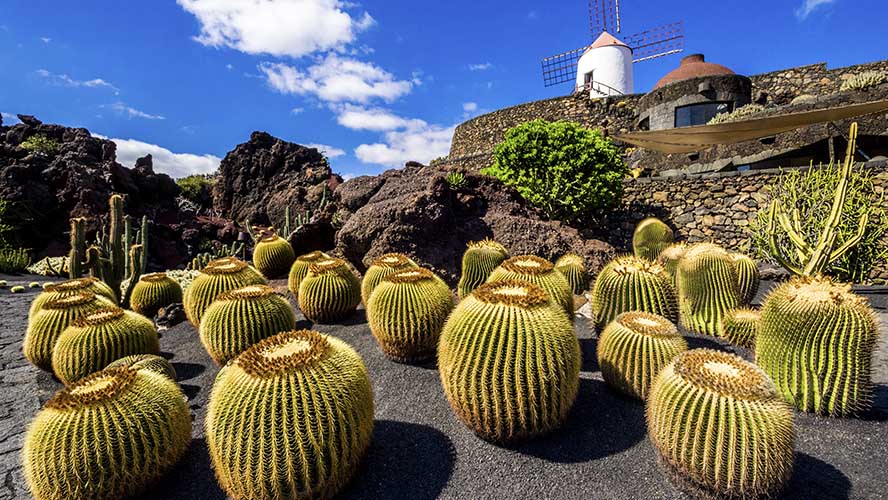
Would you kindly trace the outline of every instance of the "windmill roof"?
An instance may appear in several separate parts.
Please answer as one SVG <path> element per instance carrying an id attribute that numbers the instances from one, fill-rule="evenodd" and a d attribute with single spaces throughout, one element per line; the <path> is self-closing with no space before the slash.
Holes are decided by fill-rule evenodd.
<path id="1" fill-rule="evenodd" d="M 626 47 L 631 49 L 629 46 L 609 33 L 604 30 L 601 34 L 593 43 L 589 48 L 589 50 L 602 47 L 609 46 L 621 46 Z"/>
<path id="2" fill-rule="evenodd" d="M 706 62 L 703 54 L 693 54 L 682 58 L 679 67 L 668 73 L 660 79 L 654 87 L 656 89 L 681 80 L 705 76 L 726 75 L 732 75 L 736 73 L 725 66 L 718 64 Z"/>

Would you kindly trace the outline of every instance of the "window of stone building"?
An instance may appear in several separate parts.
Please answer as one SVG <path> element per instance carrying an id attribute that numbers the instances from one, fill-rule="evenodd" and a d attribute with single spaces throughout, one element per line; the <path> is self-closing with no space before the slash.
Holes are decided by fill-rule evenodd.
<path id="1" fill-rule="evenodd" d="M 731 112 L 733 109 L 733 102 L 729 101 L 716 101 L 712 102 L 697 103 L 678 107 L 675 108 L 675 127 L 682 127 L 698 125 L 703 125 L 707 123 L 718 114 Z"/>

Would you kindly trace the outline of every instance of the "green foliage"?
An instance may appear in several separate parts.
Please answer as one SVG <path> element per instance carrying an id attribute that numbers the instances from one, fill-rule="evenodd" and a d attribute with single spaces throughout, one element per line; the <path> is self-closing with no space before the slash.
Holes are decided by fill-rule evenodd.
<path id="1" fill-rule="evenodd" d="M 24 141 L 19 145 L 23 148 L 29 151 L 49 156 L 57 153 L 60 147 L 59 142 L 54 139 L 50 138 L 43 134 L 35 134 Z"/>
<path id="2" fill-rule="evenodd" d="M 868 71 L 856 74 L 844 81 L 840 87 L 840 91 L 859 90 L 863 90 L 880 85 L 888 81 L 888 73 L 877 71 Z"/>
<path id="3" fill-rule="evenodd" d="M 24 249 L 18 249 L 4 248 L 0 250 L 0 273 L 9 274 L 16 274 L 26 271 L 26 269 L 31 263 L 31 256 L 30 252 Z"/>
<path id="4" fill-rule="evenodd" d="M 459 171 L 453 171 L 447 174 L 446 181 L 448 185 L 451 190 L 458 190 L 465 186 L 466 182 L 465 174 Z"/>
<path id="5" fill-rule="evenodd" d="M 740 107 L 731 112 L 718 114 L 709 121 L 708 125 L 718 124 L 744 120 L 749 119 L 753 116 L 765 110 L 764 106 L 752 103 Z"/>
<path id="6" fill-rule="evenodd" d="M 585 216 L 592 216 L 619 203 L 623 192 L 623 180 L 628 171 L 617 148 L 597 130 L 590 130 L 566 121 L 553 122 L 534 120 L 510 129 L 504 141 L 495 147 L 495 163 L 482 172 L 497 178 L 513 187 L 533 206 L 552 219 L 575 221 Z"/>
<path id="7" fill-rule="evenodd" d="M 214 176 L 210 175 L 202 175 L 196 174 L 181 178 L 176 180 L 176 184 L 181 188 L 181 196 L 199 206 L 205 205 L 207 200 L 211 198 L 211 192 L 216 181 Z"/>

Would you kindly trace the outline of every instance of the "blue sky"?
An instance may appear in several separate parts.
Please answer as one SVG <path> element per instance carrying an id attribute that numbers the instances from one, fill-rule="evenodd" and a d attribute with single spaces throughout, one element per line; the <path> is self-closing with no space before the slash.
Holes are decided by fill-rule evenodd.
<path id="1" fill-rule="evenodd" d="M 0 106 L 7 125 L 17 113 L 33 114 L 45 122 L 81 127 L 117 141 L 119 160 L 128 166 L 141 154 L 153 153 L 156 168 L 176 176 L 213 170 L 225 153 L 258 129 L 298 143 L 324 145 L 335 171 L 348 175 L 374 174 L 410 159 L 425 161 L 447 154 L 453 126 L 485 111 L 570 92 L 569 86 L 543 88 L 539 59 L 590 43 L 586 0 L 530 1 L 452 0 L 448 1 L 366 0 L 360 3 L 331 0 L 154 0 L 141 2 L 100 0 L 4 0 L 0 5 Z M 710 61 L 722 63 L 745 75 L 823 61 L 837 67 L 888 58 L 888 31 L 881 29 L 888 14 L 885 0 L 758 0 L 690 1 L 621 0 L 624 33 L 631 33 L 676 20 L 685 21 L 686 53 L 704 52 Z M 636 64 L 636 92 L 648 91 L 658 78 L 678 64 L 679 55 Z"/>

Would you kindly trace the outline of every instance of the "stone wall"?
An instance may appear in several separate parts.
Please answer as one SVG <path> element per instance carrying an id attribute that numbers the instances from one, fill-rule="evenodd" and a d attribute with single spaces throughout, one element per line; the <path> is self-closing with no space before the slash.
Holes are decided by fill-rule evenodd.
<path id="1" fill-rule="evenodd" d="M 790 103 L 794 98 L 804 95 L 819 96 L 837 92 L 844 81 L 855 74 L 870 71 L 888 71 L 888 60 L 832 69 L 827 69 L 826 63 L 822 63 L 787 69 L 751 76 L 753 88 L 753 100 L 769 104 L 781 105 Z M 767 96 L 762 96 L 763 91 Z"/>

